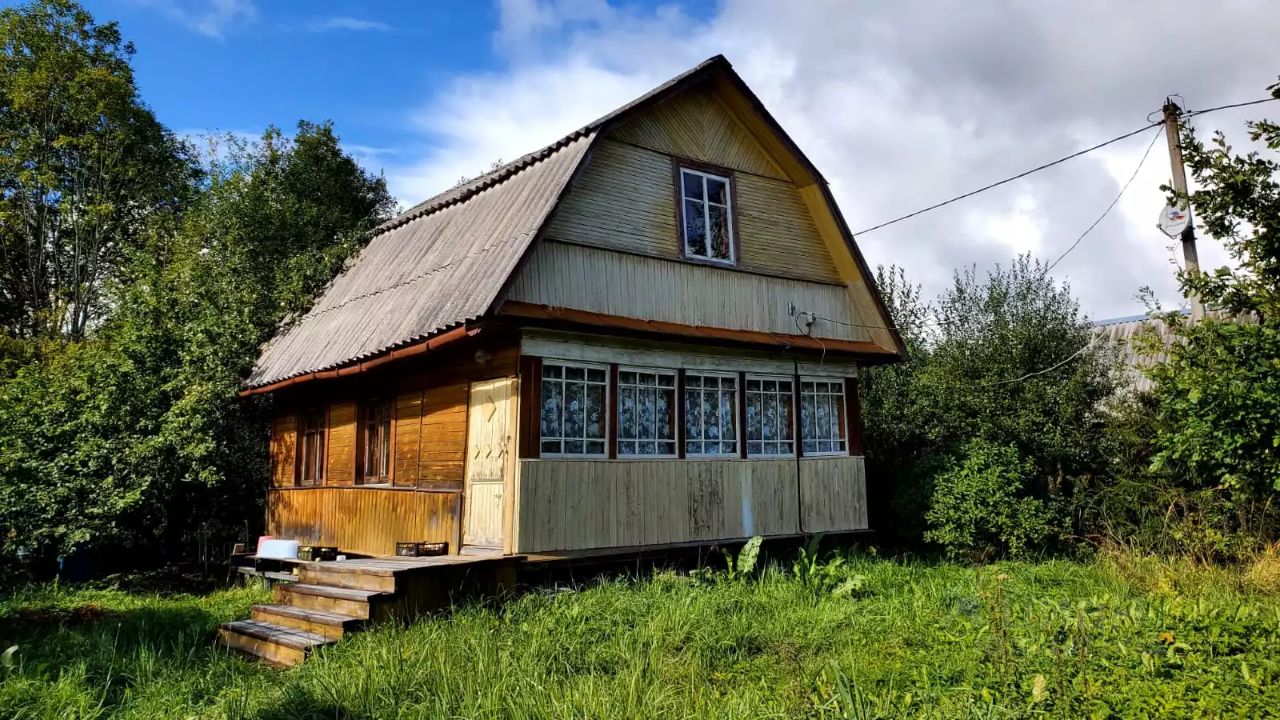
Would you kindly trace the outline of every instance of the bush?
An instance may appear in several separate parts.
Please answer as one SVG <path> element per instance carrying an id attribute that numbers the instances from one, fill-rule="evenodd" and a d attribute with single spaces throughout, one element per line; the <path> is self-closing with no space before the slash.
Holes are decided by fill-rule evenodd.
<path id="1" fill-rule="evenodd" d="M 982 548 L 1028 550 L 1070 534 L 1071 513 L 1063 512 L 1042 519 L 1047 527 L 1027 533 L 1014 532 L 1008 524 L 1021 517 L 1037 527 L 1039 514 L 1022 510 L 1062 503 L 1107 465 L 1098 437 L 1107 422 L 1102 403 L 1114 393 L 1114 351 L 1094 341 L 1093 329 L 1069 290 L 1049 277 L 1043 265 L 1025 256 L 981 275 L 974 268 L 956 273 L 952 286 L 931 305 L 920 300 L 919 288 L 908 283 L 900 269 L 881 270 L 877 280 L 908 348 L 908 363 L 867 370 L 863 377 L 868 473 L 893 491 L 893 498 L 869 497 L 872 513 L 879 518 L 896 515 L 893 520 L 878 520 L 876 525 L 893 527 L 903 541 L 937 540 L 953 552 Z M 961 492 L 965 460 L 992 447 L 1004 448 L 1015 457 L 1017 483 L 999 490 L 1015 509 L 992 505 L 993 511 L 1013 513 L 986 519 L 933 507 L 949 493 Z"/>
<path id="2" fill-rule="evenodd" d="M 937 475 L 926 518 L 930 527 L 924 538 L 943 546 L 949 555 L 986 557 L 995 554 L 1020 555 L 1050 539 L 1053 533 L 1052 516 L 1044 501 L 1028 495 L 1028 487 L 1034 474 L 1034 463 L 1020 456 L 1015 448 L 981 440 L 968 442 L 949 469 Z"/>

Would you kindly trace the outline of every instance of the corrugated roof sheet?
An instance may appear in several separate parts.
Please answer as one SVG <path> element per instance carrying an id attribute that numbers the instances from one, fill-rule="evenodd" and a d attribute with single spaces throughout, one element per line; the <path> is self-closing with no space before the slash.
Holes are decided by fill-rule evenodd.
<path id="1" fill-rule="evenodd" d="M 256 387 L 359 360 L 411 343 L 486 313 L 554 206 L 594 138 L 594 133 L 578 133 L 418 206 L 384 225 L 357 257 L 354 263 L 333 281 L 310 311 L 298 322 L 279 333 L 264 348 L 246 385 Z"/>
<path id="2" fill-rule="evenodd" d="M 1168 359 L 1167 349 L 1151 354 L 1141 352 L 1134 340 L 1139 334 L 1153 332 L 1160 336 L 1166 349 L 1172 340 L 1172 335 L 1168 327 L 1162 320 L 1145 315 L 1139 315 L 1098 321 L 1094 325 L 1094 330 L 1102 341 L 1112 344 L 1117 348 L 1121 389 L 1139 392 L 1150 390 L 1153 384 L 1144 372 L 1144 368 L 1164 362 Z"/>

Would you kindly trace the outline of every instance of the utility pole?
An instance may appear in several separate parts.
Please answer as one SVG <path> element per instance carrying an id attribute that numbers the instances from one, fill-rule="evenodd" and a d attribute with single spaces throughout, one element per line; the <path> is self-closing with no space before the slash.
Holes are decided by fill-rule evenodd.
<path id="1" fill-rule="evenodd" d="M 1188 193 L 1185 170 L 1180 143 L 1180 128 L 1179 117 L 1181 110 L 1171 98 L 1167 98 L 1163 108 L 1164 120 L 1171 165 L 1173 187 L 1180 195 L 1184 196 Z M 1193 221 L 1189 222 L 1183 231 L 1181 237 L 1185 268 L 1187 273 L 1193 277 L 1200 273 Z M 1191 296 L 1192 318 L 1197 320 L 1204 316 L 1204 308 L 1198 296 Z M 1191 209 L 1188 203 L 1187 212 Z"/>

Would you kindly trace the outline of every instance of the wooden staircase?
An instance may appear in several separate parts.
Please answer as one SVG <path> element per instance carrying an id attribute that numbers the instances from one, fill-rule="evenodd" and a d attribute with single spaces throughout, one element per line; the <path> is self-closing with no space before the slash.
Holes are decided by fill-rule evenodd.
<path id="1" fill-rule="evenodd" d="M 446 606 L 455 591 L 474 587 L 485 590 L 509 586 L 514 577 L 514 566 L 521 559 L 509 556 L 451 556 L 424 558 L 380 558 L 326 562 L 298 562 L 296 567 L 298 582 L 277 584 L 273 590 L 277 603 L 254 605 L 249 619 L 225 623 L 219 629 L 219 643 L 277 666 L 293 666 L 303 661 L 314 649 L 338 642 L 348 633 L 362 629 L 368 624 L 394 618 L 407 619 Z"/>

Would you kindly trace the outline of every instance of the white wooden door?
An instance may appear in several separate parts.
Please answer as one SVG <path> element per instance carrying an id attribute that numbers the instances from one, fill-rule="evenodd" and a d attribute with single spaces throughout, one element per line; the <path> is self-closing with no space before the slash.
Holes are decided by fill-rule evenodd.
<path id="1" fill-rule="evenodd" d="M 463 544 L 472 546 L 503 547 L 503 503 L 505 479 L 513 471 L 516 394 L 516 381 L 513 377 L 472 383 L 469 402 L 467 443 L 465 513 Z"/>

